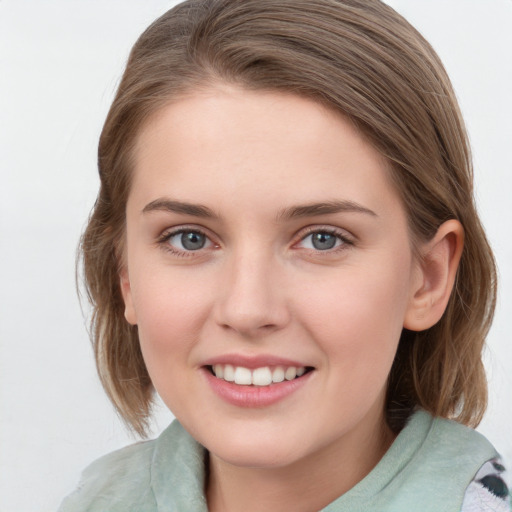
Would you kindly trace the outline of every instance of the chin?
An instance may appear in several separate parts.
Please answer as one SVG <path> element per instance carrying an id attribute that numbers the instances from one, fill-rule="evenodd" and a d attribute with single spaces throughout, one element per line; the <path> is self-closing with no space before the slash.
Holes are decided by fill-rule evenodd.
<path id="1" fill-rule="evenodd" d="M 231 446 L 226 450 L 209 451 L 210 455 L 215 457 L 230 465 L 242 468 L 249 468 L 268 469 L 285 467 L 290 465 L 297 461 L 297 454 L 285 453 L 273 447 L 263 447 L 259 446 L 243 447 L 237 447 Z"/>
<path id="2" fill-rule="evenodd" d="M 247 436 L 233 435 L 225 432 L 225 436 L 215 440 L 208 440 L 203 444 L 208 450 L 210 454 L 225 462 L 237 467 L 258 468 L 276 468 L 288 466 L 298 460 L 304 453 L 297 451 L 297 447 L 302 445 L 295 442 L 290 437 L 284 438 L 280 436 L 261 436 L 248 434 Z"/>

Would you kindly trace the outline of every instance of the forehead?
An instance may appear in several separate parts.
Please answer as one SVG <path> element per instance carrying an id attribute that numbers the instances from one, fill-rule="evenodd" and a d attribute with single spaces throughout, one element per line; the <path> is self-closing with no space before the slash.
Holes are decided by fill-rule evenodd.
<path id="1" fill-rule="evenodd" d="M 245 189 L 252 189 L 252 205 L 256 208 L 258 201 L 256 191 L 267 202 L 272 199 L 294 203 L 339 198 L 361 202 L 381 203 L 384 195 L 395 202 L 398 197 L 391 183 L 387 162 L 363 137 L 348 119 L 310 99 L 288 93 L 251 91 L 229 86 L 220 86 L 189 94 L 167 105 L 154 114 L 141 130 L 135 148 L 132 193 L 148 201 L 154 200 L 159 191 L 172 190 L 173 194 L 180 194 L 184 200 L 205 202 L 210 199 L 229 197 L 233 200 L 243 194 Z"/>

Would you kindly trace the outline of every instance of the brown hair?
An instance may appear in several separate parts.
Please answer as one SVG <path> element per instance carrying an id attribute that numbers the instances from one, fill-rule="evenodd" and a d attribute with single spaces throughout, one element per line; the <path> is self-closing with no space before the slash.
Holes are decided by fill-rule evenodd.
<path id="1" fill-rule="evenodd" d="M 445 220 L 458 219 L 465 229 L 465 244 L 454 289 L 443 318 L 432 328 L 417 333 L 404 330 L 389 378 L 386 416 L 391 427 L 398 430 L 414 406 L 421 406 L 435 415 L 454 418 L 468 425 L 478 425 L 486 406 L 487 391 L 481 353 L 494 311 L 496 291 L 496 274 L 493 256 L 475 209 L 472 188 L 472 163 L 464 124 L 448 76 L 433 49 L 417 31 L 394 10 L 377 0 L 189 0 L 175 7 L 154 22 L 136 42 L 104 126 L 99 145 L 100 192 L 81 243 L 86 290 L 93 306 L 92 336 L 98 370 L 104 388 L 123 419 L 142 436 L 145 432 L 154 390 L 140 351 L 137 328 L 126 323 L 119 281 L 125 223 L 125 208 L 130 186 L 133 146 L 143 123 L 163 105 L 185 93 L 218 81 L 254 90 L 280 90 L 309 97 L 348 117 L 390 163 L 392 176 L 408 213 L 412 242 L 430 239 Z"/>

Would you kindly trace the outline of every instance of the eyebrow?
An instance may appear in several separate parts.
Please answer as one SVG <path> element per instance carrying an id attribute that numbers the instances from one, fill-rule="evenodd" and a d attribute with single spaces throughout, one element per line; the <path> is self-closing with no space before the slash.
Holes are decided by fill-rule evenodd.
<path id="1" fill-rule="evenodd" d="M 375 212 L 355 202 L 346 200 L 333 200 L 331 201 L 315 203 L 303 205 L 292 206 L 284 209 L 278 214 L 277 219 L 290 220 L 296 218 L 308 217 L 347 212 L 352 212 L 365 214 L 376 217 L 378 216 Z"/>
<path id="2" fill-rule="evenodd" d="M 275 220 L 290 220 L 298 218 L 309 217 L 347 212 L 351 212 L 360 213 L 372 216 L 378 216 L 375 212 L 355 202 L 346 200 L 334 200 L 330 201 L 314 203 L 287 207 L 278 213 Z M 160 198 L 148 203 L 141 212 L 146 213 L 156 211 L 161 211 L 188 215 L 201 218 L 208 218 L 217 219 L 220 217 L 209 208 L 200 204 L 195 204 L 164 198 Z"/>
<path id="3" fill-rule="evenodd" d="M 219 218 L 212 210 L 205 206 L 199 204 L 195 204 L 163 198 L 159 198 L 149 203 L 143 208 L 142 212 L 145 213 L 156 211 L 163 211 L 194 216 L 202 218 Z"/>

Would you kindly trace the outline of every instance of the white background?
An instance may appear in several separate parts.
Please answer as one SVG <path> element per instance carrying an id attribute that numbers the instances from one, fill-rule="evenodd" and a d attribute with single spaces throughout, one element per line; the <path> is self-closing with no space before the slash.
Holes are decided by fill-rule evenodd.
<path id="1" fill-rule="evenodd" d="M 141 30 L 175 2 L 160 0 L 0 0 L 0 415 L 0 512 L 55 511 L 62 497 L 73 489 L 84 466 L 100 455 L 135 440 L 126 434 L 98 385 L 84 321 L 75 292 L 74 262 L 76 245 L 97 192 L 96 152 L 97 138 L 129 50 Z M 486 356 L 490 382 L 490 410 L 480 428 L 495 444 L 512 466 L 512 345 L 506 323 L 512 312 L 512 128 L 512 0 L 389 0 L 390 4 L 405 16 L 427 37 L 442 57 L 453 81 L 467 122 L 474 151 L 478 205 L 500 266 L 501 286 L 497 313 Z M 157 434 L 172 416 L 161 408 L 153 434 Z"/>

